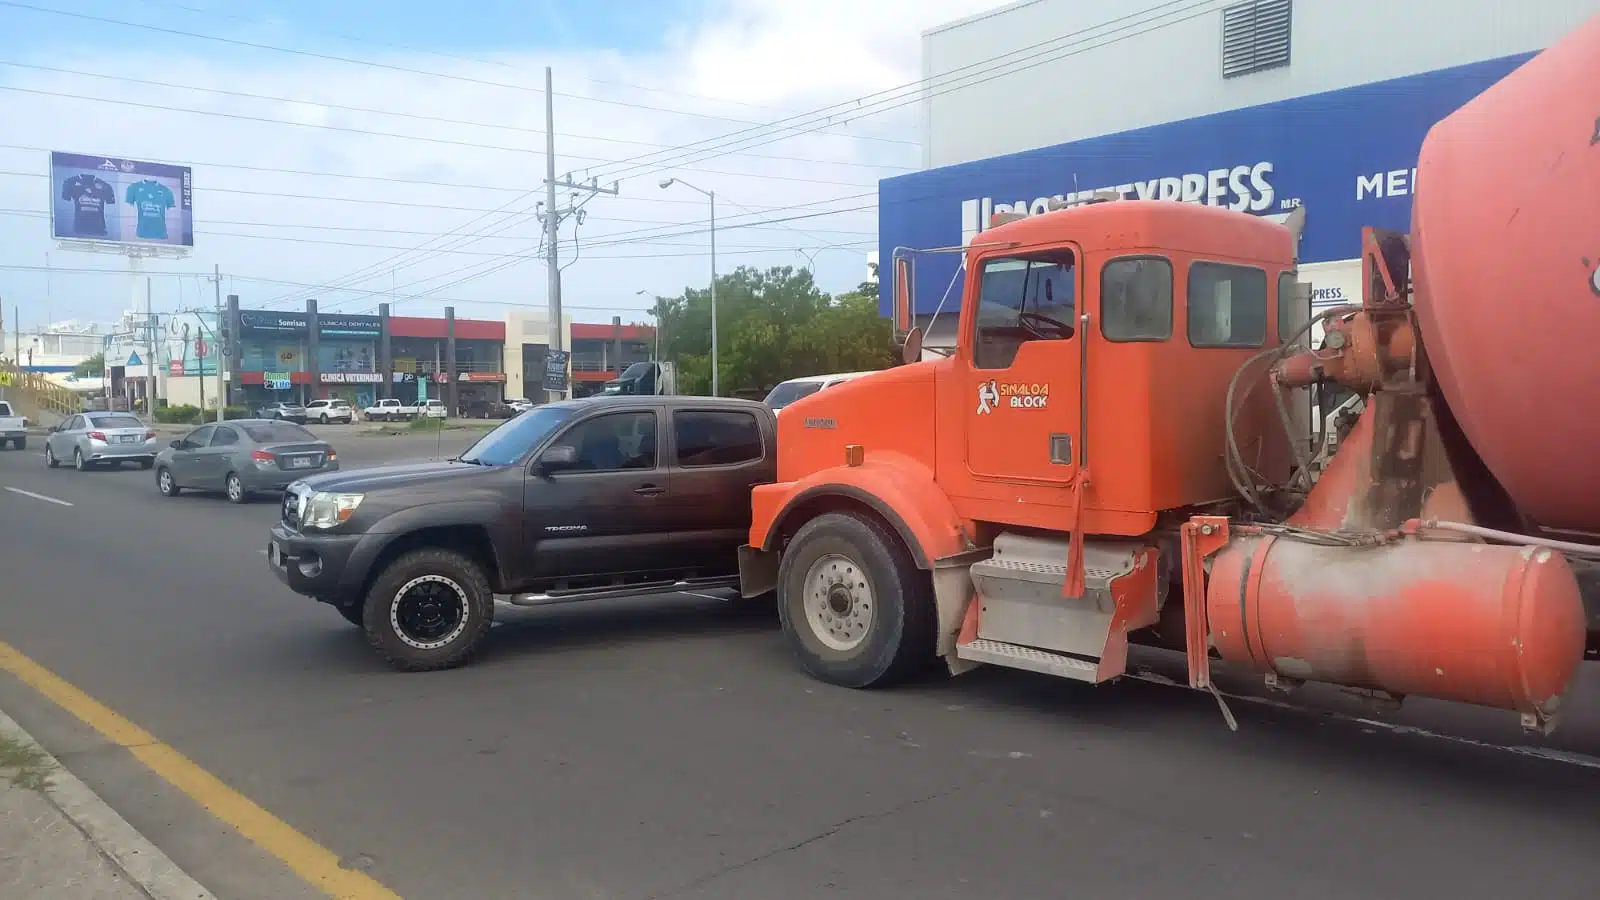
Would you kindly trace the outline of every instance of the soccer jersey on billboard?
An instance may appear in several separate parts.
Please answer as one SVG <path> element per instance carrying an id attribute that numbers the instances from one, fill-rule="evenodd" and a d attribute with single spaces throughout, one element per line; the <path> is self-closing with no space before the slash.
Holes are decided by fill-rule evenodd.
<path id="1" fill-rule="evenodd" d="M 56 239 L 110 243 L 193 247 L 192 170 L 186 166 L 69 153 L 51 152 L 50 167 L 52 236 Z"/>

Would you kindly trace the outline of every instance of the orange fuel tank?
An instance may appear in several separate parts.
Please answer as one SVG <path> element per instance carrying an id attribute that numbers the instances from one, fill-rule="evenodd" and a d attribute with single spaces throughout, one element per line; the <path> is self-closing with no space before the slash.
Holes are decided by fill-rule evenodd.
<path id="1" fill-rule="evenodd" d="M 1594 344 L 1600 332 L 1600 15 L 1433 127 L 1420 153 L 1412 219 L 1414 302 L 1423 341 L 1449 406 L 1468 439 L 1523 512 L 1549 527 L 1600 531 L 1600 465 L 1594 464 L 1600 433 L 1600 355 Z"/>
<path id="2" fill-rule="evenodd" d="M 1468 703 L 1548 717 L 1556 713 L 1577 670 L 1585 642 L 1585 620 L 1576 582 L 1564 557 L 1549 550 L 1459 542 L 1408 540 L 1373 548 L 1329 547 L 1283 537 L 1239 537 L 1214 557 L 1207 592 L 1207 614 L 1218 652 L 1228 661 L 1294 678 Z"/>

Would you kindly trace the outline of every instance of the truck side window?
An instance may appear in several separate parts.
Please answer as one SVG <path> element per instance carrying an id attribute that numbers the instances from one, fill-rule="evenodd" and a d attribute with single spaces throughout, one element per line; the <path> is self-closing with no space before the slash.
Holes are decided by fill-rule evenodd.
<path id="1" fill-rule="evenodd" d="M 1057 250 L 1017 256 L 990 259 L 984 263 L 980 279 L 974 343 L 974 366 L 980 369 L 998 369 L 1010 367 L 1022 343 L 1041 340 L 1067 340 L 1073 336 L 1075 327 L 1075 259 L 1072 251 Z"/>
<path id="2" fill-rule="evenodd" d="M 1267 306 L 1267 281 L 1265 272 L 1259 268 L 1208 262 L 1195 262 L 1190 265 L 1187 301 L 1188 335 L 1191 345 L 1198 348 L 1253 348 L 1262 346 L 1266 338 Z"/>
<path id="3" fill-rule="evenodd" d="M 752 414 L 741 412 L 717 412 L 684 410 L 673 413 L 674 437 L 678 465 L 682 467 L 698 467 L 736 464 L 762 459 L 764 449 L 759 423 Z"/>
<path id="4" fill-rule="evenodd" d="M 1117 259 L 1107 263 L 1102 270 L 1101 285 L 1101 332 L 1107 340 L 1123 342 L 1166 340 L 1171 337 L 1173 316 L 1172 302 L 1173 276 L 1171 263 L 1166 258 L 1148 256 Z"/>
<path id="5" fill-rule="evenodd" d="M 565 471 L 590 472 L 654 469 L 656 465 L 656 416 L 653 410 L 602 415 L 575 426 L 561 441 L 577 448 L 577 461 Z"/>

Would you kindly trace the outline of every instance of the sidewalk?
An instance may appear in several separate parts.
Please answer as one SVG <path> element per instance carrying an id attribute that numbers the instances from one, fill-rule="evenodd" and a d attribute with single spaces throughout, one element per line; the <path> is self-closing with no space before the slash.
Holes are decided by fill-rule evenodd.
<path id="1" fill-rule="evenodd" d="M 212 900 L 214 896 L 179 869 L 5 715 L 0 712 L 0 897 L 16 900 Z"/>

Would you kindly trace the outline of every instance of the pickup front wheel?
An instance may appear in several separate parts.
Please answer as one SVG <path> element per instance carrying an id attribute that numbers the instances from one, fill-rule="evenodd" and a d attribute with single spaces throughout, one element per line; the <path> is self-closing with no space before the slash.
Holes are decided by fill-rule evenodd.
<path id="1" fill-rule="evenodd" d="M 362 624 L 369 643 L 388 664 L 403 671 L 427 671 L 457 667 L 468 660 L 488 634 L 493 614 L 493 593 L 487 578 L 478 563 L 453 550 L 426 548 L 408 552 L 392 562 L 377 578 L 366 598 Z"/>

